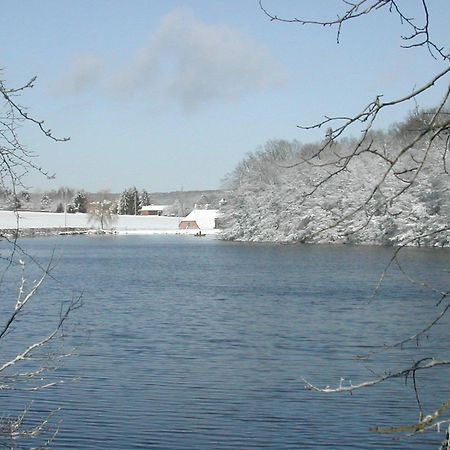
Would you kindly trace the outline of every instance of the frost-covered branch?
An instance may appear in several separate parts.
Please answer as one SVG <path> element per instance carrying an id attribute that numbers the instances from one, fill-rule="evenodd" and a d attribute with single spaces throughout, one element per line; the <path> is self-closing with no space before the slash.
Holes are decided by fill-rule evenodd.
<path id="1" fill-rule="evenodd" d="M 18 363 L 22 361 L 31 359 L 34 351 L 45 346 L 57 336 L 62 330 L 64 323 L 72 312 L 82 306 L 82 295 L 72 298 L 68 305 L 61 305 L 60 317 L 54 329 L 47 335 L 31 344 L 22 351 L 17 353 L 14 357 L 0 364 L 0 374 Z M 15 308 L 7 322 L 0 336 L 0 340 L 3 338 L 27 303 L 31 300 L 36 293 L 37 289 L 41 286 L 46 277 L 45 273 L 41 278 L 31 289 L 25 296 L 24 301 L 20 302 L 20 306 Z M 31 377 L 41 375 L 45 369 L 41 367 L 35 371 L 21 374 L 21 377 Z M 8 389 L 8 385 L 0 385 L 0 390 Z M 49 385 L 43 385 L 43 387 L 49 387 Z"/>
<path id="2" fill-rule="evenodd" d="M 24 293 L 24 288 L 26 281 L 26 279 L 22 271 L 22 277 L 17 300 L 15 305 L 14 310 L 5 324 L 0 334 L 0 339 L 5 335 L 13 323 L 16 319 L 18 315 L 27 303 L 31 300 L 43 283 L 47 276 L 50 272 L 51 268 L 51 261 L 48 267 L 44 273 L 41 277 L 33 286 L 27 293 Z M 25 263 L 20 259 L 20 263 L 22 267 L 23 272 Z"/>
<path id="3" fill-rule="evenodd" d="M 25 422 L 31 408 L 31 403 L 17 417 L 10 417 L 0 418 L 0 445 L 4 448 L 9 448 L 16 449 L 17 445 L 16 442 L 23 439 L 34 439 L 43 434 L 49 434 L 48 439 L 40 447 L 31 447 L 34 449 L 49 449 L 49 447 L 55 439 L 59 431 L 60 421 L 53 425 L 52 420 L 56 414 L 60 411 L 60 408 L 50 413 L 45 419 L 41 420 L 38 424 L 31 427 L 26 427 Z"/>
<path id="4" fill-rule="evenodd" d="M 49 315 L 41 322 L 42 328 L 30 319 L 38 293 L 48 279 L 56 280 L 52 273 L 55 265 L 53 255 L 47 265 L 42 265 L 39 261 L 28 254 L 17 241 L 17 235 L 12 239 L 6 236 L 0 236 L 3 243 L 10 246 L 10 254 L 0 259 L 3 265 L 0 280 L 2 291 L 2 316 L 0 326 L 0 391 L 38 391 L 60 385 L 63 381 L 50 376 L 50 372 L 55 370 L 62 359 L 72 353 L 55 347 L 56 340 L 64 335 L 64 326 L 71 314 L 82 305 L 82 295 L 73 295 L 70 301 L 61 302 L 60 310 L 55 310 L 55 318 Z M 35 128 L 46 137 L 56 142 L 65 142 L 69 138 L 58 138 L 44 125 L 44 121 L 37 118 L 18 102 L 18 97 L 33 87 L 36 77 L 18 87 L 9 87 L 1 77 L 2 73 L 0 69 L 0 97 L 2 101 L 0 108 L 0 193 L 10 200 L 12 209 L 17 210 L 18 199 L 16 191 L 18 186 L 24 186 L 24 177 L 31 171 L 38 172 L 49 179 L 53 177 L 35 162 L 35 153 L 28 149 L 20 140 L 19 131 L 22 126 L 29 125 Z M 28 407 L 17 417 L 5 416 L 0 419 L 0 446 L 10 448 L 18 448 L 18 440 L 23 439 L 35 443 L 38 436 L 42 439 L 46 439 L 43 446 L 32 446 L 32 448 L 48 448 L 58 433 L 58 426 L 53 426 L 50 422 L 57 410 L 50 413 L 47 417 L 33 422 L 38 424 L 28 428 L 24 421 L 30 411 Z M 40 276 L 27 288 L 28 277 L 25 272 L 25 260 L 30 261 L 33 269 L 40 271 Z M 5 285 L 9 275 L 15 274 L 20 271 L 17 297 Z M 21 226 L 17 215 L 17 230 Z"/>
<path id="5" fill-rule="evenodd" d="M 445 424 L 450 424 L 450 419 L 441 420 L 437 421 L 442 417 L 442 415 L 446 413 L 450 407 L 450 399 L 443 403 L 437 410 L 432 413 L 425 416 L 418 422 L 414 424 L 410 425 L 404 425 L 396 427 L 390 427 L 386 428 L 378 427 L 371 428 L 371 431 L 379 433 L 387 434 L 396 433 L 409 433 L 413 434 L 426 431 L 435 428 L 439 432 L 441 427 Z"/>
<path id="6" fill-rule="evenodd" d="M 31 171 L 38 172 L 49 179 L 55 176 L 38 165 L 35 160 L 36 155 L 22 144 L 18 134 L 20 127 L 28 123 L 34 126 L 48 138 L 56 142 L 64 142 L 69 140 L 69 138 L 59 138 L 54 135 L 51 129 L 45 128 L 43 120 L 38 119 L 17 102 L 17 97 L 27 90 L 33 88 L 36 77 L 34 77 L 27 83 L 18 87 L 11 88 L 7 86 L 5 82 L 1 77 L 1 69 L 0 72 L 0 97 L 3 101 L 0 111 L 0 186 L 4 192 L 11 192 L 13 199 L 13 204 L 16 197 L 16 190 L 18 186 L 24 186 L 23 182 L 25 175 Z"/>
<path id="7" fill-rule="evenodd" d="M 445 112 L 444 107 L 448 104 L 450 93 L 450 65 L 450 56 L 440 47 L 430 40 L 428 7 L 425 1 L 421 2 L 424 23 L 420 26 L 402 10 L 395 0 L 365 0 L 358 2 L 343 2 L 346 8 L 345 12 L 330 20 L 284 19 L 268 12 L 260 0 L 260 6 L 264 13 L 272 20 L 308 25 L 337 26 L 339 37 L 343 23 L 372 13 L 376 10 L 387 7 L 392 12 L 396 13 L 402 22 L 410 27 L 412 33 L 401 36 L 409 43 L 404 46 L 410 49 L 419 46 L 426 46 L 433 52 L 441 56 L 446 65 L 439 73 L 409 93 L 388 101 L 383 101 L 383 96 L 379 95 L 365 106 L 361 112 L 348 116 L 327 116 L 321 121 L 309 126 L 299 126 L 300 129 L 309 130 L 327 127 L 324 141 L 315 152 L 306 157 L 300 155 L 299 161 L 286 165 L 288 169 L 304 163 L 319 168 L 328 166 L 330 170 L 315 183 L 305 196 L 313 196 L 322 187 L 349 169 L 350 163 L 368 153 L 380 158 L 386 165 L 384 172 L 377 183 L 373 185 L 369 195 L 355 208 L 340 216 L 339 220 L 318 230 L 318 234 L 328 231 L 330 227 L 338 227 L 353 216 L 364 210 L 382 188 L 388 177 L 392 174 L 406 185 L 385 199 L 385 205 L 389 204 L 404 193 L 412 185 L 427 159 L 432 144 L 438 137 L 446 140 L 443 162 L 444 171 L 447 175 L 447 156 L 450 132 L 450 119 L 443 120 Z M 422 127 L 394 156 L 388 157 L 384 151 L 377 150 L 371 137 L 379 115 L 385 109 L 391 109 L 412 101 L 416 101 L 420 96 L 436 86 L 437 82 L 447 82 L 447 90 L 441 102 L 427 122 L 423 122 Z M 356 125 L 361 125 L 359 137 L 345 153 L 337 153 L 332 149 L 344 135 Z M 408 154 L 413 159 L 416 146 L 428 140 L 427 149 L 417 167 L 402 168 L 402 164 Z M 326 150 L 330 150 L 325 156 L 325 161 L 322 157 Z M 410 174 L 411 178 L 403 177 Z"/>
<path id="8" fill-rule="evenodd" d="M 12 311 L 4 326 L 0 335 L 0 348 L 7 349 L 13 344 L 13 348 L 18 348 L 12 356 L 7 357 L 8 351 L 2 351 L 3 356 L 0 360 L 0 392 L 11 392 L 20 391 L 29 393 L 49 389 L 63 384 L 64 380 L 58 378 L 52 373 L 57 369 L 62 358 L 70 356 L 72 352 L 63 352 L 62 348 L 56 348 L 53 342 L 64 335 L 64 325 L 74 311 L 82 306 L 82 295 L 74 295 L 70 301 L 61 304 L 59 315 L 53 320 L 49 315 L 45 328 L 40 329 L 35 327 L 29 314 L 23 315 L 31 306 L 36 297 L 38 289 L 42 289 L 44 283 L 53 268 L 53 258 L 51 258 L 43 275 L 27 290 L 26 285 L 26 278 L 24 270 L 25 263 L 21 260 L 19 265 L 14 267 L 21 270 L 21 280 L 18 297 L 11 303 Z M 35 439 L 40 435 L 49 437 L 46 445 L 52 442 L 59 430 L 49 423 L 59 408 L 31 428 L 24 426 L 23 421 L 28 412 L 28 408 L 19 418 L 6 418 L 0 419 L 0 442 L 4 440 L 14 442 L 20 439 Z M 29 338 L 24 338 L 28 331 L 33 337 L 30 344 L 25 344 Z"/>
<path id="9" fill-rule="evenodd" d="M 427 80 L 418 80 L 414 88 L 386 100 L 381 93 L 373 99 L 368 99 L 357 113 L 328 116 L 311 125 L 297 127 L 303 131 L 325 129 L 324 138 L 318 143 L 302 144 L 298 142 L 270 141 L 261 149 L 247 156 L 228 178 L 226 186 L 230 193 L 222 210 L 225 239 L 251 241 L 369 244 L 396 246 L 372 296 L 379 295 L 387 273 L 395 266 L 400 276 L 421 289 L 426 289 L 431 299 L 430 307 L 438 308 L 423 323 L 419 321 L 413 331 L 395 342 L 383 345 L 361 358 L 366 358 L 376 353 L 399 350 L 408 343 L 422 344 L 422 336 L 428 335 L 449 316 L 450 292 L 447 288 L 438 288 L 409 272 L 398 257 L 406 246 L 450 247 L 450 186 L 449 182 L 450 126 L 450 55 L 448 50 L 433 39 L 427 0 L 416 0 L 420 17 L 410 17 L 406 12 L 407 4 L 392 0 L 378 0 L 342 1 L 343 11 L 330 18 L 283 18 L 270 11 L 269 0 L 259 0 L 260 8 L 270 20 L 306 26 L 335 27 L 339 43 L 345 24 L 385 10 L 397 17 L 402 26 L 400 34 L 406 52 L 424 48 L 438 61 L 436 72 Z M 448 424 L 450 419 L 443 416 L 449 406 L 447 401 L 433 413 L 426 415 L 420 394 L 415 373 L 447 367 L 450 363 L 443 355 L 435 354 L 399 371 L 390 371 L 359 383 L 344 380 L 336 387 L 320 387 L 305 381 L 307 390 L 329 393 L 348 392 L 377 385 L 399 377 L 411 378 L 420 418 L 418 424 L 390 428 L 396 432 L 420 432 Z M 377 130 L 380 114 L 407 106 L 416 107 L 408 118 L 386 130 Z M 434 108 L 420 109 L 420 103 L 429 93 L 439 91 L 440 100 Z"/>
<path id="10" fill-rule="evenodd" d="M 304 379 L 305 385 L 305 389 L 325 393 L 340 393 L 347 392 L 349 393 L 359 389 L 371 387 L 392 379 L 405 377 L 406 378 L 413 374 L 413 372 L 432 369 L 433 368 L 441 366 L 446 366 L 450 365 L 450 360 L 439 360 L 432 358 L 425 358 L 404 369 L 394 372 L 388 372 L 382 376 L 374 379 L 355 384 L 350 380 L 346 383 L 345 379 L 341 378 L 339 385 L 335 387 L 327 386 L 323 388 L 317 386 Z"/>

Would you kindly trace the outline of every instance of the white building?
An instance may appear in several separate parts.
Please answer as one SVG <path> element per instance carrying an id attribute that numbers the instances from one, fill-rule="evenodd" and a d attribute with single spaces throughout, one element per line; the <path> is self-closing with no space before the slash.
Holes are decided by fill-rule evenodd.
<path id="1" fill-rule="evenodd" d="M 215 209 L 208 210 L 204 209 L 194 209 L 189 215 L 182 219 L 179 225 L 179 229 L 187 229 L 208 230 L 212 230 L 217 228 L 217 220 L 219 211 Z"/>

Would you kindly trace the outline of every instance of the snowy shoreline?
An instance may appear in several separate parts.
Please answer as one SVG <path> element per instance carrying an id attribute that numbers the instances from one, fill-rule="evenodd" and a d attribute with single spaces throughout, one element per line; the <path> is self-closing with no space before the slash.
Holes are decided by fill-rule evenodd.
<path id="1" fill-rule="evenodd" d="M 117 216 L 117 220 L 106 230 L 100 230 L 91 222 L 88 214 L 79 213 L 73 214 L 21 211 L 17 212 L 11 211 L 0 211 L 0 233 L 5 236 L 38 237 L 61 235 L 146 235 L 194 235 L 200 231 L 196 229 L 179 229 L 180 217 L 150 216 Z M 219 230 L 207 229 L 201 229 L 202 235 L 217 235 Z"/>
<path id="2" fill-rule="evenodd" d="M 182 218 L 176 217 L 152 216 L 118 216 L 117 220 L 111 228 L 106 230 L 100 230 L 90 223 L 88 214 L 78 213 L 65 215 L 61 213 L 35 212 L 22 211 L 18 212 L 10 211 L 0 211 L 0 235 L 13 239 L 18 236 L 36 238 L 62 235 L 62 236 L 85 235 L 89 236 L 102 235 L 114 235 L 121 236 L 132 235 L 136 236 L 140 235 L 195 236 L 199 229 L 179 229 L 179 224 Z M 212 229 L 201 229 L 202 236 L 236 242 L 270 244 L 298 244 L 298 241 L 286 239 L 262 239 L 260 235 L 256 234 L 250 239 L 237 238 L 231 239 L 222 230 Z M 382 245 L 371 242 L 350 243 L 343 241 L 331 241 L 327 239 L 318 240 L 313 244 L 338 245 Z M 406 246 L 413 247 L 419 246 L 417 242 L 411 242 Z M 424 247 L 443 247 L 440 245 L 420 245 Z"/>

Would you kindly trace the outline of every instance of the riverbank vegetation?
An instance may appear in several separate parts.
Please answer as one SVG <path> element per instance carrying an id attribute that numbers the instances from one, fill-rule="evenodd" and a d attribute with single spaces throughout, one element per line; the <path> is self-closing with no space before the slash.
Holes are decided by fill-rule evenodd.
<path id="1" fill-rule="evenodd" d="M 386 131 L 370 131 L 362 141 L 350 138 L 338 140 L 324 146 L 324 142 L 304 144 L 279 140 L 270 141 L 257 151 L 248 155 L 228 177 L 226 183 L 229 193 L 223 210 L 224 239 L 248 241 L 305 242 L 398 245 L 450 246 L 449 226 L 450 220 L 450 187 L 448 181 L 448 135 L 433 137 L 433 130 L 427 129 L 427 123 L 437 110 L 415 110 L 404 122 L 396 124 Z M 448 120 L 448 111 L 440 110 L 440 120 Z"/>

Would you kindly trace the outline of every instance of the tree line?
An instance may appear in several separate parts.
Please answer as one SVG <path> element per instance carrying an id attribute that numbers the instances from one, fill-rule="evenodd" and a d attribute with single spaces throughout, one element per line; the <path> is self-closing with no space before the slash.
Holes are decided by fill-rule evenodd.
<path id="1" fill-rule="evenodd" d="M 56 190 L 53 190 L 42 193 L 33 193 L 26 190 L 15 192 L 9 189 L 4 189 L 0 190 L 0 205 L 1 209 L 14 210 L 43 211 L 61 213 L 65 212 L 70 213 L 87 213 L 99 202 L 109 202 L 111 214 L 128 215 L 136 215 L 140 214 L 141 208 L 151 204 L 150 194 L 144 189 L 140 191 L 135 187 L 126 188 L 119 196 L 108 192 L 89 193 L 84 190 L 78 190 L 67 187 L 62 187 Z"/>
<path id="2" fill-rule="evenodd" d="M 325 147 L 322 142 L 307 144 L 277 140 L 270 141 L 256 151 L 247 155 L 227 178 L 228 200 L 222 209 L 223 235 L 224 239 L 250 241 L 305 242 L 398 245 L 450 246 L 449 226 L 450 220 L 450 188 L 446 171 L 447 141 L 443 138 L 430 142 L 431 130 L 419 139 L 433 110 L 416 110 L 402 122 L 394 125 L 386 131 L 370 131 L 361 143 L 351 138 L 342 138 Z M 358 158 L 351 157 L 354 147 L 359 145 Z M 405 143 L 414 142 L 408 152 L 404 152 Z M 391 165 L 396 160 L 395 170 L 386 171 Z M 445 119 L 448 114 L 447 110 L 440 114 Z"/>

